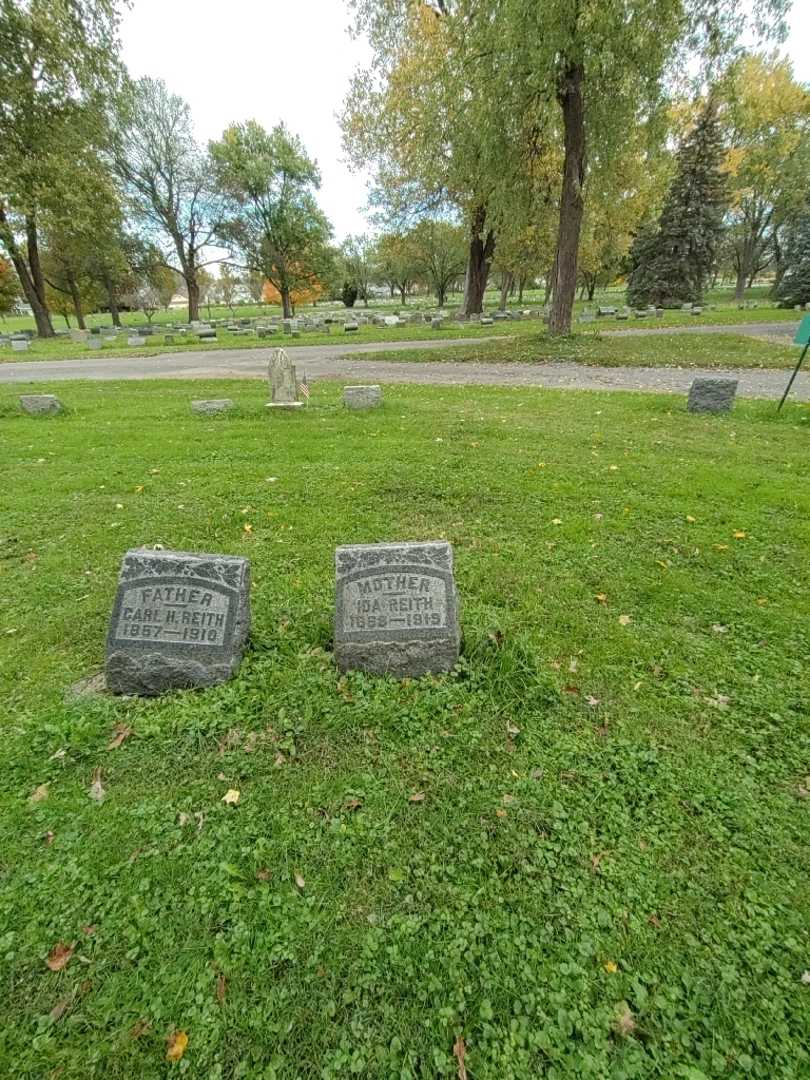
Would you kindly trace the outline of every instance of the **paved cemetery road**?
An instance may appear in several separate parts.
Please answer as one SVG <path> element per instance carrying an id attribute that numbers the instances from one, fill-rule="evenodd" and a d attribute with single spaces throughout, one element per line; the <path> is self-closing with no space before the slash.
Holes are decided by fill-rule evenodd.
<path id="1" fill-rule="evenodd" d="M 730 370 L 665 367 L 598 367 L 569 362 L 519 363 L 412 362 L 363 361 L 346 354 L 435 348 L 455 344 L 470 344 L 470 339 L 446 339 L 438 340 L 357 344 L 336 348 L 330 345 L 298 346 L 292 351 L 299 374 L 305 372 L 309 380 L 329 378 L 355 383 L 405 383 L 447 385 L 541 386 L 568 389 L 619 390 L 685 393 L 695 376 L 739 378 L 739 396 L 771 399 L 780 397 L 790 374 L 784 370 L 741 369 Z M 0 365 L 0 383 L 49 382 L 60 380 L 101 380 L 251 378 L 265 376 L 270 349 L 191 351 L 138 358 L 111 358 L 7 363 Z M 810 374 L 802 372 L 793 385 L 792 398 L 810 402 Z M 716 327 L 716 332 L 742 332 L 750 327 Z M 709 327 L 688 327 L 684 332 L 709 332 Z M 770 334 L 777 325 L 784 334 L 785 324 L 767 324 Z"/>

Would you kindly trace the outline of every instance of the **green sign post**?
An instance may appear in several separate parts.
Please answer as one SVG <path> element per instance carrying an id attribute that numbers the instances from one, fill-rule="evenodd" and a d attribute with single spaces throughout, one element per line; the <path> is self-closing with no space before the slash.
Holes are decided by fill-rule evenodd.
<path id="1" fill-rule="evenodd" d="M 804 346 L 778 407 L 778 411 L 780 411 L 789 393 L 795 379 L 799 371 L 810 346 L 810 315 L 806 315 L 800 324 L 794 340 L 795 344 Z"/>

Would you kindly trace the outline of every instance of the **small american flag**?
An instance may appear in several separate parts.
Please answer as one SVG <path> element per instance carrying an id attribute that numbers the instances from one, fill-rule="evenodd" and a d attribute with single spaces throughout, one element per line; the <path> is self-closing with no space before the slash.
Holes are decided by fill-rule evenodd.
<path id="1" fill-rule="evenodd" d="M 310 398 L 310 391 L 306 375 L 305 373 L 297 383 L 297 390 L 301 397 L 308 403 Z"/>

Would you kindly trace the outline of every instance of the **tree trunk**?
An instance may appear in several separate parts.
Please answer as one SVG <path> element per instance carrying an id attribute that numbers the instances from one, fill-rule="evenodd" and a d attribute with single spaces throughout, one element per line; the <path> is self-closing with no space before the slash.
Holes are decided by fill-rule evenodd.
<path id="1" fill-rule="evenodd" d="M 0 236 L 17 273 L 26 301 L 30 305 L 36 322 L 37 332 L 40 337 L 46 338 L 55 336 L 47 306 L 37 293 L 29 268 L 16 242 L 9 226 L 4 209 L 0 205 Z"/>
<path id="2" fill-rule="evenodd" d="M 406 304 L 406 286 L 400 286 L 400 293 L 401 303 L 404 307 Z"/>
<path id="3" fill-rule="evenodd" d="M 288 286 L 284 285 L 279 290 L 282 302 L 282 310 L 284 318 L 292 318 L 293 312 L 291 301 L 290 290 Z"/>
<path id="4" fill-rule="evenodd" d="M 115 290 L 110 275 L 105 273 L 103 277 L 103 285 L 107 293 L 108 305 L 111 317 L 112 325 L 116 327 L 121 327 L 120 315 Z"/>
<path id="5" fill-rule="evenodd" d="M 200 288 L 196 276 L 196 270 L 192 268 L 188 270 L 186 277 L 186 282 L 188 298 L 188 322 L 199 321 L 200 301 Z M 209 305 L 209 319 L 210 317 L 210 303 Z"/>
<path id="6" fill-rule="evenodd" d="M 573 307 L 576 290 L 578 250 L 584 207 L 583 193 L 586 163 L 586 139 L 583 92 L 584 66 L 581 62 L 569 62 L 566 67 L 558 90 L 558 99 L 563 115 L 565 151 L 553 299 L 549 323 L 549 333 L 556 335 L 570 334 Z"/>
<path id="7" fill-rule="evenodd" d="M 502 276 L 500 294 L 500 310 L 505 310 L 509 293 L 512 287 L 514 280 L 514 275 L 509 272 L 504 272 Z"/>
<path id="8" fill-rule="evenodd" d="M 389 289 L 389 294 L 390 294 L 389 298 L 393 300 L 395 296 L 395 285 L 389 281 L 388 285 Z"/>
<path id="9" fill-rule="evenodd" d="M 468 315 L 482 312 L 484 296 L 488 280 L 490 267 L 495 248 L 495 237 L 491 228 L 484 239 L 483 233 L 486 217 L 486 207 L 477 207 L 473 213 L 470 228 L 470 240 L 468 262 L 464 288 L 464 312 Z"/>
<path id="10" fill-rule="evenodd" d="M 589 302 L 593 301 L 597 282 L 595 277 L 588 282 L 587 293 L 587 297 Z"/>
<path id="11" fill-rule="evenodd" d="M 746 275 L 745 270 L 741 265 L 737 271 L 735 287 L 735 300 L 739 302 L 743 300 L 744 298 L 746 283 Z"/>
<path id="12" fill-rule="evenodd" d="M 548 305 L 552 296 L 555 273 L 555 265 L 552 266 L 545 275 L 544 290 L 544 305 Z"/>
<path id="13" fill-rule="evenodd" d="M 83 314 L 80 294 L 78 288 L 75 278 L 72 272 L 68 271 L 66 275 L 67 284 L 77 321 L 78 329 L 85 330 L 86 326 Z"/>
<path id="14" fill-rule="evenodd" d="M 521 307 L 523 303 L 523 298 L 525 283 L 526 279 L 522 275 L 519 280 L 518 289 L 518 303 Z"/>

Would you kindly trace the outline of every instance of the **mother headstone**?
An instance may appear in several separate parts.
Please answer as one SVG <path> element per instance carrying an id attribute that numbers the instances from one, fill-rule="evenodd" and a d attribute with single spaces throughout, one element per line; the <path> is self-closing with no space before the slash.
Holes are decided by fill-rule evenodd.
<path id="1" fill-rule="evenodd" d="M 458 661 L 461 637 L 458 616 L 458 602 L 453 573 L 452 545 L 442 540 L 420 543 L 353 545 L 336 549 L 336 608 L 334 649 L 336 662 L 341 670 L 356 670 L 399 677 L 414 677 L 451 670 Z"/>

